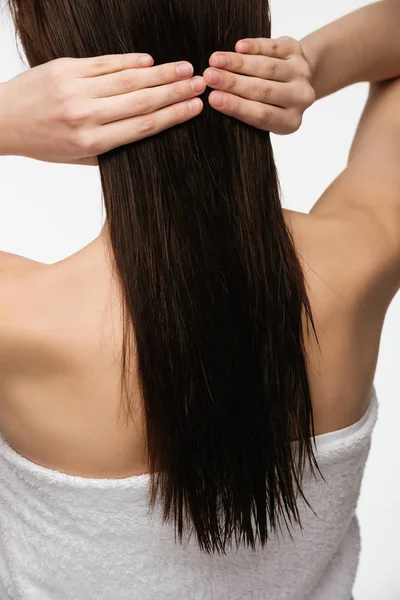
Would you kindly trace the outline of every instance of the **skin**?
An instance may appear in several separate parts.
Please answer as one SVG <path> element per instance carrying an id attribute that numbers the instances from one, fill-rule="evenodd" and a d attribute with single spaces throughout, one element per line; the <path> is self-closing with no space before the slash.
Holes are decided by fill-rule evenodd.
<path id="1" fill-rule="evenodd" d="M 196 98 L 206 87 L 203 77 L 193 77 L 193 66 L 185 61 L 152 67 L 153 59 L 147 55 L 146 67 L 140 64 L 141 54 L 129 54 L 81 59 L 64 58 L 49 62 L 21 74 L 0 87 L 0 105 L 2 109 L 2 133 L 0 143 L 0 154 L 20 155 L 50 162 L 97 164 L 97 156 L 116 147 L 154 135 L 167 128 L 189 120 L 201 112 L 203 105 L 200 99 Z"/>
<path id="2" fill-rule="evenodd" d="M 118 423 L 118 396 L 119 368 L 115 361 L 122 334 L 119 313 L 120 298 L 111 274 L 107 253 L 107 226 L 96 239 L 71 257 L 49 266 L 7 253 L 0 255 L 0 399 L 0 421 L 2 434 L 15 449 L 36 463 L 72 474 L 90 477 L 122 477 L 147 473 L 147 468 L 140 394 L 136 394 L 135 420 L 126 427 Z M 307 336 L 306 350 L 310 365 L 310 379 L 317 435 L 339 429 L 356 422 L 367 408 L 368 394 L 374 377 L 383 322 L 387 309 L 400 286 L 400 183 L 398 168 L 400 157 L 400 80 L 371 86 L 371 96 L 357 132 L 347 167 L 307 214 L 284 210 L 304 271 L 321 346 L 322 357 Z M 303 112 L 315 98 L 356 80 L 359 74 L 346 71 L 351 68 L 342 57 L 342 46 L 351 48 L 363 33 L 376 50 L 367 70 L 360 51 L 359 66 L 364 78 L 372 81 L 379 78 L 371 75 L 381 51 L 381 78 L 386 78 L 391 52 L 400 54 L 400 47 L 388 49 L 378 35 L 393 20 L 398 4 L 383 2 L 378 21 L 376 11 L 346 17 L 345 26 L 334 24 L 322 35 L 317 31 L 301 43 L 285 38 L 277 40 L 251 40 L 247 53 L 239 42 L 235 53 L 217 53 L 210 58 L 210 68 L 203 74 L 208 86 L 218 86 L 210 96 L 210 104 L 217 110 L 278 133 L 287 133 L 299 126 Z M 94 162 L 93 156 L 104 147 L 104 122 L 76 118 L 75 111 L 59 111 L 58 101 L 46 98 L 56 110 L 40 116 L 43 124 L 52 121 L 65 133 L 56 145 L 40 128 L 40 120 L 24 122 L 14 103 L 10 127 L 1 128 L 3 153 L 22 154 L 48 161 L 58 151 L 57 160 Z M 173 125 L 173 118 L 190 118 L 185 99 L 180 95 L 181 109 L 175 98 L 176 84 L 169 91 L 158 89 L 164 106 L 154 112 L 154 96 L 147 95 L 151 104 L 131 116 L 131 141 Z M 62 106 L 72 107 L 71 97 L 80 100 L 80 106 L 92 99 L 76 62 L 65 65 L 70 74 L 56 75 L 57 65 L 48 65 L 63 90 L 66 81 L 77 85 Z M 108 66 L 101 75 L 94 64 L 93 80 L 105 78 L 116 82 L 115 98 L 132 93 L 132 101 L 144 88 L 132 92 L 122 69 Z M 39 75 L 31 72 L 21 75 L 18 85 L 39 94 L 38 77 L 51 76 L 43 70 Z M 126 69 L 135 88 L 148 74 L 130 66 Z M 0 101 L 12 97 L 11 84 L 0 88 Z M 211 84 L 210 77 L 215 68 L 222 75 L 220 84 Z M 32 131 L 30 147 L 24 145 L 21 131 Z M 223 54 L 229 61 L 223 69 L 217 67 L 217 56 Z M 342 73 L 343 80 L 332 74 L 332 65 Z M 222 106 L 216 106 L 221 91 L 226 100 Z M 79 144 L 64 142 L 75 136 L 78 132 Z M 90 143 L 80 143 L 90 131 Z M 159 76 L 165 76 L 167 71 L 156 67 Z M 109 143 L 122 142 L 118 134 Z M 103 94 L 96 103 L 106 105 Z M 340 30 L 340 44 L 335 40 Z M 150 121 L 153 127 L 142 127 Z"/>
<path id="3" fill-rule="evenodd" d="M 160 132 L 199 115 L 203 109 L 203 102 L 198 96 L 204 92 L 207 86 L 227 90 L 231 89 L 235 94 L 213 91 L 208 98 L 214 108 L 259 128 L 278 134 L 292 133 L 300 127 L 303 113 L 316 99 L 311 83 L 311 70 L 298 41 L 288 38 L 281 38 L 275 60 L 268 57 L 273 51 L 272 40 L 258 40 L 258 56 L 245 56 L 238 53 L 215 53 L 210 58 L 210 65 L 214 66 L 224 59 L 226 63 L 225 70 L 207 68 L 202 76 L 193 76 L 193 66 L 185 61 L 154 66 L 152 57 L 148 56 L 147 66 L 140 65 L 139 60 L 144 55 L 132 54 L 79 59 L 65 58 L 52 61 L 23 73 L 5 84 L 0 84 L 1 127 L 0 154 L 20 155 L 50 162 L 97 164 L 97 155 L 116 147 L 155 135 Z M 213 82 L 213 77 L 221 77 L 220 83 Z M 239 42 L 237 48 L 243 48 Z"/>

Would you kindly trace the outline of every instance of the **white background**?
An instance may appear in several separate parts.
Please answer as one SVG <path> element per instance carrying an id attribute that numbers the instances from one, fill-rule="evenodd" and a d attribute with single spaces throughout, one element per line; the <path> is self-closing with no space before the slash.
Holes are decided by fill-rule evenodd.
<path id="1" fill-rule="evenodd" d="M 0 250 L 12 252 L 47 263 L 57 261 L 77 251 L 97 236 L 103 223 L 100 181 L 97 168 L 47 164 L 22 158 L 4 157 L 0 159 Z M 355 600 L 400 600 L 400 523 L 398 515 L 400 504 L 400 450 L 397 437 L 400 418 L 400 386 L 398 374 L 400 366 L 400 294 L 388 311 L 383 333 L 375 383 L 380 403 L 380 414 L 365 475 L 358 512 L 360 518 L 363 548 L 355 591 Z M 360 84 L 319 102 L 306 114 L 302 130 L 291 136 L 273 138 L 282 185 L 284 206 L 295 210 L 307 212 L 325 189 L 345 166 L 348 151 L 367 92 L 367 85 Z M 273 36 L 288 35 L 299 39 L 311 31 L 367 3 L 359 0 L 338 0 L 331 2 L 320 0 L 272 0 Z M 16 48 L 12 29 L 4 14 L 0 14 L 0 81 L 5 81 L 18 73 L 22 67 Z"/>

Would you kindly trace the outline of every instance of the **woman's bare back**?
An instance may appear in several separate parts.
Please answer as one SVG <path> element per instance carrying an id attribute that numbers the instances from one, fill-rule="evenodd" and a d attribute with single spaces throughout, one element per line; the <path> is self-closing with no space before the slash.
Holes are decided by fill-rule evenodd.
<path id="1" fill-rule="evenodd" d="M 46 265 L 4 253 L 0 262 L 2 293 L 0 320 L 1 333 L 0 366 L 0 430 L 10 445 L 33 462 L 68 473 L 88 477 L 125 477 L 148 472 L 145 444 L 144 418 L 138 390 L 136 394 L 135 422 L 127 424 L 120 418 L 119 384 L 120 380 L 119 353 L 122 337 L 119 291 L 111 271 L 103 234 L 72 257 L 51 265 Z M 325 217 L 311 211 L 309 215 L 285 210 L 285 215 L 303 266 L 320 344 L 320 351 L 311 335 L 306 337 L 315 420 L 316 434 L 341 429 L 357 421 L 367 408 L 368 396 L 374 377 L 383 322 L 390 299 L 390 284 L 386 294 L 379 291 L 388 275 L 380 268 L 375 247 L 383 241 L 368 219 Z M 376 254 L 370 256 L 372 246 Z"/>

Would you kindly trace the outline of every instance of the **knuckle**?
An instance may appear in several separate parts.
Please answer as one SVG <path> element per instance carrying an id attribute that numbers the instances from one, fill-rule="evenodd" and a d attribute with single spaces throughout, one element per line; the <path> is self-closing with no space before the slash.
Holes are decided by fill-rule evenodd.
<path id="1" fill-rule="evenodd" d="M 235 114 L 239 114 L 243 111 L 241 111 L 241 107 L 243 106 L 243 101 L 240 97 L 232 95 L 233 96 L 227 95 L 225 100 L 225 104 L 224 109 L 231 113 Z"/>
<path id="2" fill-rule="evenodd" d="M 189 82 L 182 85 L 181 82 L 174 82 L 172 85 L 172 92 L 170 100 L 175 101 L 179 100 L 191 94 L 192 94 L 193 91 Z"/>
<path id="3" fill-rule="evenodd" d="M 273 61 L 268 61 L 265 68 L 265 78 L 268 79 L 274 79 L 274 78 L 277 74 L 277 63 Z"/>
<path id="4" fill-rule="evenodd" d="M 100 70 L 107 69 L 109 66 L 109 59 L 105 56 L 100 56 L 96 58 L 95 67 L 96 69 Z"/>
<path id="5" fill-rule="evenodd" d="M 173 120 L 174 122 L 182 120 L 186 115 L 189 111 L 188 107 L 186 103 L 179 103 L 181 104 L 176 104 L 172 105 L 173 116 Z"/>
<path id="6" fill-rule="evenodd" d="M 66 81 L 65 77 L 61 71 L 57 69 L 57 71 L 54 66 L 50 72 L 49 82 L 51 86 L 53 95 L 58 99 L 62 100 L 63 99 L 70 96 L 70 88 Z"/>
<path id="7" fill-rule="evenodd" d="M 300 71 L 300 73 L 303 79 L 305 79 L 310 82 L 312 75 L 311 69 L 309 65 L 305 60 Z"/>
<path id="8" fill-rule="evenodd" d="M 135 102 L 135 110 L 136 114 L 145 114 L 143 113 L 151 112 L 153 103 L 151 95 L 147 92 L 143 92 L 139 94 L 138 94 L 136 99 Z"/>
<path id="9" fill-rule="evenodd" d="M 293 64 L 295 68 L 298 77 L 302 79 L 306 79 L 308 81 L 310 80 L 312 75 L 311 68 L 309 64 L 305 58 L 301 57 L 294 57 L 293 60 Z"/>
<path id="10" fill-rule="evenodd" d="M 304 103 L 306 107 L 311 107 L 309 106 L 313 105 L 316 100 L 316 93 L 313 87 L 308 85 L 303 94 L 303 103 Z"/>
<path id="11" fill-rule="evenodd" d="M 234 57 L 234 68 L 239 71 L 242 69 L 243 69 L 245 63 L 244 62 L 244 58 L 242 55 L 238 54 Z"/>
<path id="12" fill-rule="evenodd" d="M 297 53 L 300 52 L 302 53 L 302 47 L 300 42 L 294 38 L 293 38 L 289 36 L 281 36 L 278 41 L 284 46 L 288 49 Z"/>
<path id="13" fill-rule="evenodd" d="M 304 109 L 309 107 L 315 102 L 316 96 L 314 89 L 310 85 L 306 85 L 299 83 L 293 85 L 293 100 L 292 105 L 297 107 L 301 107 Z"/>
<path id="14" fill-rule="evenodd" d="M 65 102 L 62 111 L 62 115 L 64 120 L 68 122 L 69 125 L 73 127 L 80 126 L 88 117 L 87 111 L 83 105 L 77 102 Z"/>
<path id="15" fill-rule="evenodd" d="M 91 107 L 90 114 L 88 111 L 87 116 L 87 120 L 89 120 L 89 119 L 94 123 L 102 122 L 103 117 L 101 108 L 96 104 L 92 105 Z"/>
<path id="16" fill-rule="evenodd" d="M 260 126 L 269 128 L 268 127 L 272 124 L 272 120 L 273 116 L 272 112 L 269 108 L 265 107 L 263 107 L 260 111 L 258 119 L 259 123 Z"/>
<path id="17" fill-rule="evenodd" d="M 295 53 L 300 55 L 303 56 L 303 49 L 301 44 L 300 41 L 297 40 L 293 38 L 289 38 L 290 42 L 292 48 Z"/>
<path id="18" fill-rule="evenodd" d="M 53 95 L 57 98 L 62 98 L 69 94 L 70 88 L 70 82 L 67 75 L 66 69 L 66 65 L 73 59 L 65 58 L 61 58 L 55 60 L 50 63 L 47 68 L 47 75 L 49 82 L 51 86 Z"/>
<path id="19" fill-rule="evenodd" d="M 138 133 L 142 136 L 151 136 L 155 130 L 155 122 L 153 118 L 147 118 L 149 117 L 141 119 L 140 120 L 138 124 Z"/>
<path id="20" fill-rule="evenodd" d="M 237 83 L 236 75 L 232 74 L 228 75 L 230 76 L 225 77 L 222 74 L 221 81 L 221 86 L 222 86 L 228 91 L 234 91 L 236 87 Z"/>
<path id="21" fill-rule="evenodd" d="M 170 67 L 166 64 L 162 64 L 164 65 L 160 65 L 159 70 L 159 76 L 162 82 L 163 81 L 167 81 L 169 77 L 169 75 Z"/>
<path id="22" fill-rule="evenodd" d="M 85 155 L 90 155 L 95 154 L 94 141 L 92 136 L 89 131 L 85 130 L 80 130 L 75 133 L 74 140 L 74 144 L 80 154 Z"/>
<path id="23" fill-rule="evenodd" d="M 62 58 L 55 59 L 49 62 L 48 65 L 49 73 L 56 77 L 64 74 L 65 68 L 69 67 L 74 61 L 74 59 L 66 57 L 60 57 Z"/>
<path id="24" fill-rule="evenodd" d="M 279 51 L 282 43 L 282 37 L 281 40 L 275 40 L 272 42 L 272 46 L 271 51 L 272 49 L 272 54 L 274 55 L 278 54 Z"/>
<path id="25" fill-rule="evenodd" d="M 302 70 L 302 77 L 308 81 L 311 81 L 312 77 L 312 74 L 310 66 L 306 63 Z"/>
<path id="26" fill-rule="evenodd" d="M 122 90 L 126 92 L 129 92 L 133 90 L 135 86 L 135 76 L 133 72 L 129 70 L 125 70 L 127 71 L 122 71 L 119 76 L 119 83 Z"/>
<path id="27" fill-rule="evenodd" d="M 259 98 L 263 95 L 262 92 L 260 83 L 257 81 L 255 81 L 252 85 L 251 90 L 252 94 L 257 98 Z"/>
<path id="28" fill-rule="evenodd" d="M 268 103 L 270 101 L 272 93 L 272 86 L 268 85 L 264 85 L 262 91 L 262 97 L 264 101 Z"/>
<path id="29" fill-rule="evenodd" d="M 57 59 L 56 59 L 62 67 L 66 66 L 64 67 L 73 66 L 71 65 L 77 62 L 77 60 L 76 58 L 68 57 L 61 57 Z"/>
<path id="30" fill-rule="evenodd" d="M 58 60 L 52 61 L 47 65 L 47 75 L 49 79 L 51 79 L 52 83 L 58 83 L 61 74 L 61 70 L 58 61 L 61 59 L 56 59 Z"/>
<path id="31" fill-rule="evenodd" d="M 296 111 L 291 114 L 289 119 L 288 120 L 288 128 L 290 133 L 292 133 L 296 131 L 301 127 L 302 121 L 302 114 Z"/>
<path id="32" fill-rule="evenodd" d="M 56 101 L 62 109 L 69 109 L 70 105 L 74 103 L 75 96 L 74 91 L 70 85 L 68 85 L 61 77 L 53 80 L 52 85 L 52 94 Z"/>
<path id="33" fill-rule="evenodd" d="M 252 87 L 252 91 L 256 99 L 259 99 L 264 101 L 268 101 L 270 97 L 272 89 L 271 86 L 259 82 L 255 82 Z"/>
<path id="34" fill-rule="evenodd" d="M 105 78 L 104 82 L 102 85 L 102 90 L 104 97 L 110 96 L 114 96 L 119 90 L 117 89 L 118 87 L 118 82 L 117 85 L 115 79 L 109 78 Z"/>

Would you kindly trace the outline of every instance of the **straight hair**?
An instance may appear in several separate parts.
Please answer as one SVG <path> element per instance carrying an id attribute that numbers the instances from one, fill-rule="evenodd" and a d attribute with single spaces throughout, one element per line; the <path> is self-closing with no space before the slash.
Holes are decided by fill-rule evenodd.
<path id="1" fill-rule="evenodd" d="M 208 554 L 224 553 L 233 540 L 255 549 L 257 537 L 262 548 L 283 523 L 289 532 L 295 524 L 301 525 L 298 506 L 306 464 L 315 474 L 314 425 L 305 343 L 305 328 L 317 337 L 303 273 L 290 230 L 285 223 L 269 132 L 262 131 L 212 109 L 207 100 L 209 89 L 203 94 L 204 110 L 198 117 L 159 134 L 98 156 L 112 260 L 122 297 L 123 341 L 121 351 L 121 401 L 126 419 L 134 418 L 131 360 L 135 352 L 146 425 L 146 440 L 150 470 L 149 507 L 161 500 L 164 521 L 172 521 L 181 543 L 186 527 L 195 531 L 200 549 Z M 146 52 L 154 56 L 154 65 L 181 60 L 192 62 L 196 74 L 202 74 L 214 50 L 233 51 L 237 40 L 247 37 L 271 37 L 269 4 L 266 0 L 9 0 L 14 21 L 31 67 L 61 57 L 84 57 L 130 52 Z"/>

